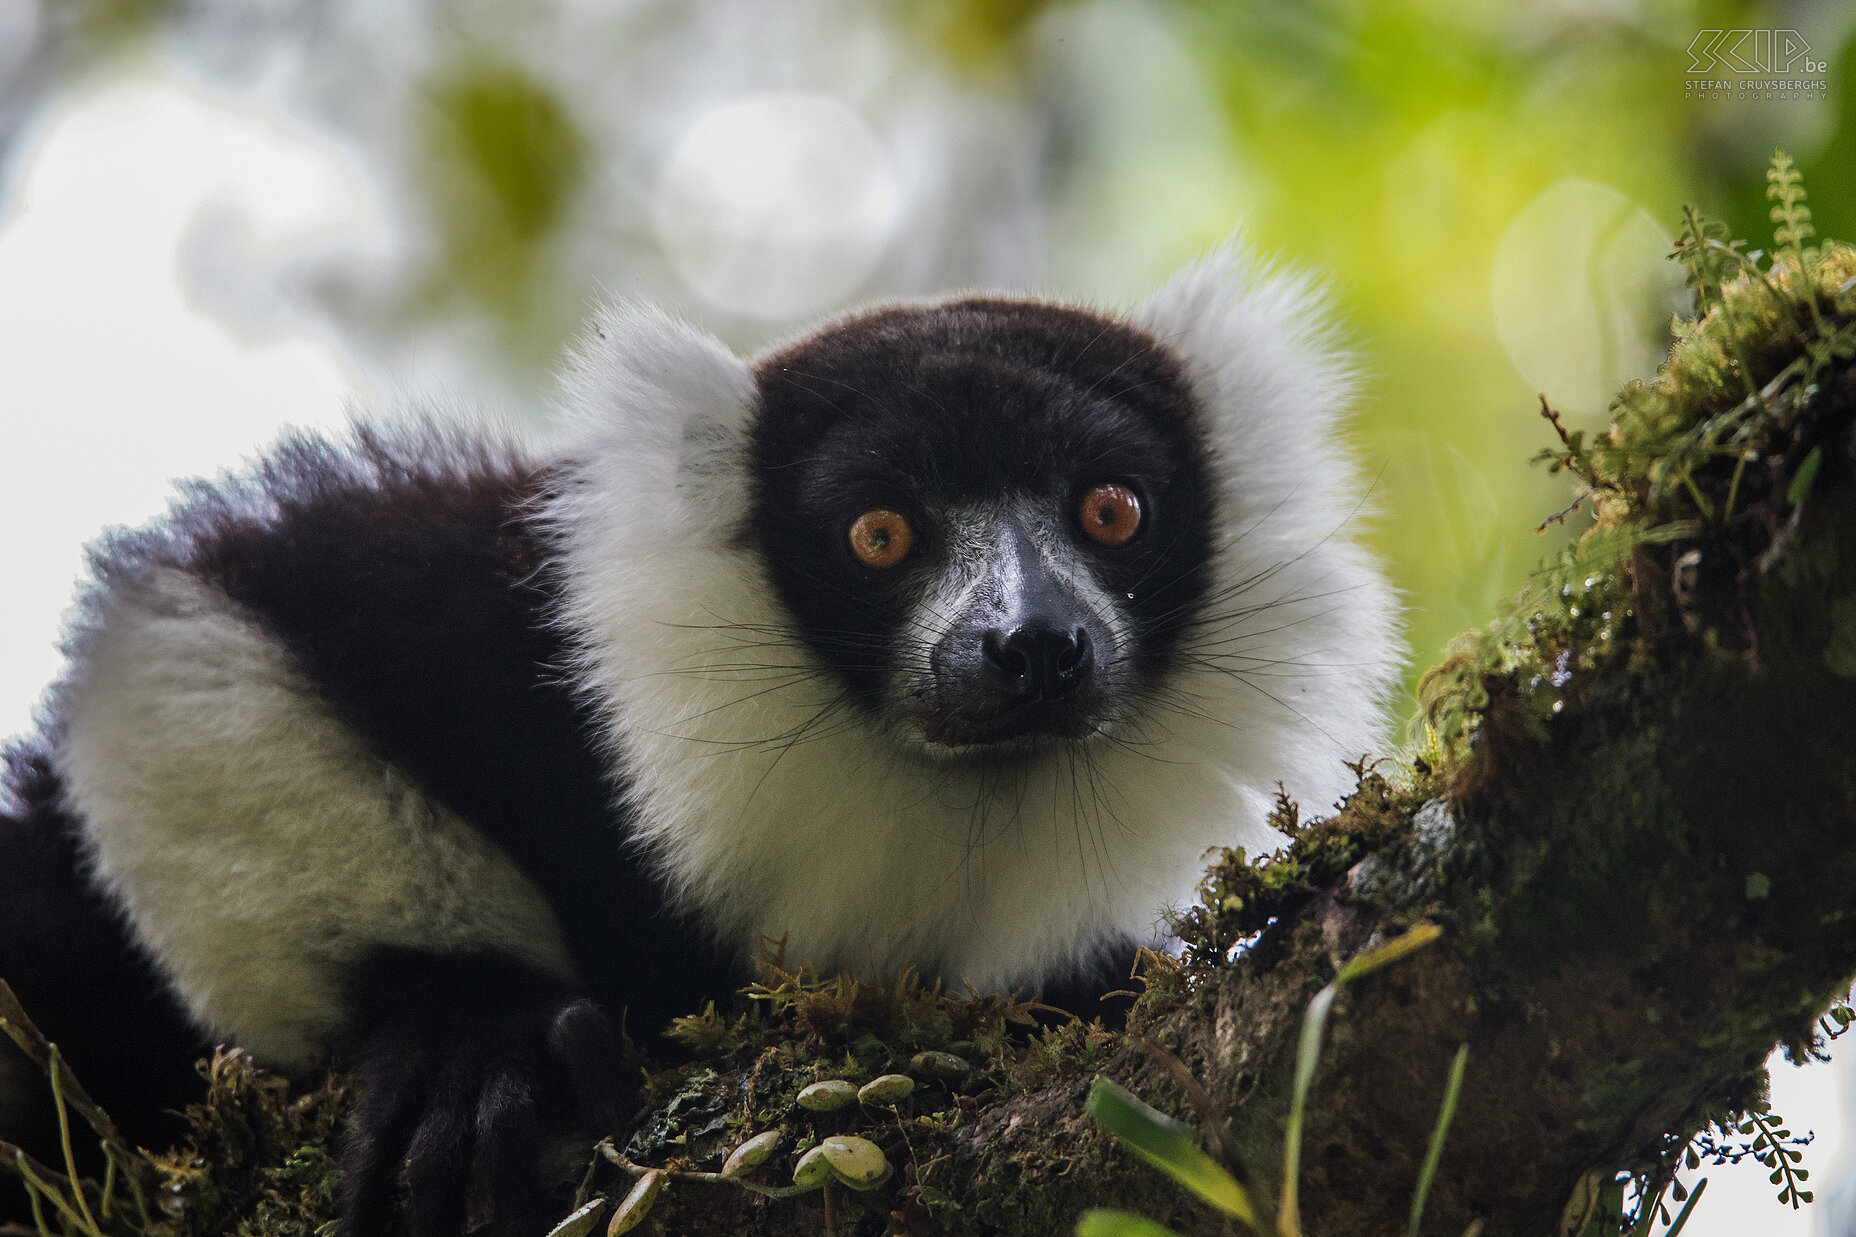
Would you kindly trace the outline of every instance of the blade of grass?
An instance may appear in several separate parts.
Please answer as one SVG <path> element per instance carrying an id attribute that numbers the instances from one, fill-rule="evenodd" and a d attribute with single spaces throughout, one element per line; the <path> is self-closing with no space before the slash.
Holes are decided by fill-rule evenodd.
<path id="1" fill-rule="evenodd" d="M 39 1194 L 33 1187 L 30 1181 L 22 1180 L 22 1185 L 27 1193 L 35 1228 L 42 1237 L 50 1237 L 50 1231 L 47 1225 Z"/>
<path id="2" fill-rule="evenodd" d="M 1336 978 L 1337 983 L 1349 982 L 1406 956 L 1427 945 L 1442 935 L 1442 928 L 1427 921 L 1418 923 L 1393 940 L 1355 955 L 1341 969 Z"/>
<path id="3" fill-rule="evenodd" d="M 1694 1207 L 1699 1200 L 1707 1184 L 1708 1179 L 1702 1178 L 1682 1208 L 1663 1237 L 1678 1237 L 1685 1226 Z"/>
<path id="4" fill-rule="evenodd" d="M 1321 1039 L 1326 1019 L 1339 990 L 1340 980 L 1338 976 L 1311 1000 L 1304 1016 L 1293 1083 L 1292 1102 L 1285 1132 L 1283 1182 L 1278 1224 L 1285 1237 L 1302 1237 L 1299 1222 L 1299 1165 L 1306 1100 L 1319 1058 Z"/>
<path id="5" fill-rule="evenodd" d="M 1422 921 L 1391 941 L 1357 954 L 1341 967 L 1334 979 L 1315 996 L 1306 1010 L 1298 1046 L 1291 1107 L 1285 1132 L 1283 1183 L 1277 1223 L 1284 1237 L 1302 1237 L 1299 1220 L 1299 1165 L 1307 1098 L 1319 1059 L 1324 1025 L 1340 989 L 1347 983 L 1406 956 L 1436 939 L 1443 931 L 1438 925 Z"/>
<path id="6" fill-rule="evenodd" d="M 18 1153 L 15 1159 L 15 1169 L 31 1189 L 52 1203 L 72 1227 L 90 1237 L 103 1237 L 94 1225 L 87 1225 L 84 1217 L 74 1210 L 61 1191 L 49 1184 L 34 1173 L 23 1153 Z M 81 1188 L 73 1184 L 73 1193 L 78 1192 Z"/>
<path id="7" fill-rule="evenodd" d="M 1468 1056 L 1468 1046 L 1466 1042 L 1459 1049 L 1453 1061 L 1436 1125 L 1431 1136 L 1415 1192 L 1407 1232 L 1409 1237 L 1418 1237 L 1422 1217 L 1431 1184 L 1440 1161 L 1443 1148 L 1455 1111 L 1462 1084 Z"/>
<path id="8" fill-rule="evenodd" d="M 60 1134 L 62 1151 L 75 1202 L 93 1232 L 100 1228 L 86 1200 L 81 1176 L 76 1165 L 70 1135 L 70 1125 L 61 1079 L 65 1071 L 61 1055 L 55 1044 L 48 1043 L 47 1048 L 50 1060 L 48 1072 Z"/>
<path id="9" fill-rule="evenodd" d="M 1822 462 L 1822 449 L 1820 445 L 1812 449 L 1799 466 L 1788 488 L 1787 497 L 1789 504 L 1796 506 L 1809 494 Z"/>

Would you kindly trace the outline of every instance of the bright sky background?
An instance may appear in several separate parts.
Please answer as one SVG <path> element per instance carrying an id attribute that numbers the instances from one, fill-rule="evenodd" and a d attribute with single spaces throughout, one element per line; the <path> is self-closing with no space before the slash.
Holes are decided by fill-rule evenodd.
<path id="1" fill-rule="evenodd" d="M 29 141 L 0 230 L 0 514 L 8 528 L 5 590 L 0 590 L 0 735 L 26 729 L 32 702 L 57 669 L 56 632 L 81 564 L 80 547 L 108 525 L 140 523 L 163 509 L 173 479 L 233 466 L 287 425 L 338 426 L 363 380 L 326 332 L 287 318 L 261 338 L 241 339 L 192 302 L 177 265 L 182 246 L 203 236 L 202 221 L 238 221 L 255 257 L 277 256 L 369 228 L 366 186 L 337 149 L 268 115 L 205 100 L 174 80 L 150 74 L 119 80 L 55 106 Z"/>
<path id="2" fill-rule="evenodd" d="M 402 376 L 370 383 L 329 332 L 286 305 L 271 305 L 264 334 L 236 333 L 204 307 L 182 271 L 181 254 L 210 252 L 254 270 L 338 243 L 350 249 L 377 244 L 383 224 L 364 177 L 341 148 L 262 107 L 217 100 L 153 70 L 118 76 L 49 108 L 26 146 L 0 228 L 0 516 L 6 527 L 6 583 L 0 597 L 0 736 L 26 730 L 32 702 L 57 671 L 57 628 L 81 564 L 80 547 L 107 526 L 142 522 L 162 509 L 173 479 L 232 467 L 287 426 L 339 426 L 349 403 L 376 403 Z M 1852 1052 L 1834 1064 L 1800 1070 L 1776 1061 L 1773 1102 L 1795 1131 L 1814 1129 L 1818 1137 L 1805 1156 L 1820 1203 L 1795 1214 L 1778 1207 L 1763 1170 L 1749 1160 L 1738 1169 L 1703 1169 L 1712 1180 L 1687 1237 L 1811 1237 L 1845 1174 L 1835 1171 L 1852 1147 L 1847 1105 Z"/>

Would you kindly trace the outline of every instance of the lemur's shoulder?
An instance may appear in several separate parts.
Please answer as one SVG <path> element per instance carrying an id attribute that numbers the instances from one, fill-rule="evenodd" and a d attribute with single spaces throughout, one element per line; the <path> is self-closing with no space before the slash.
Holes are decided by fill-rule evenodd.
<path id="1" fill-rule="evenodd" d="M 586 747 L 579 707 L 563 678 L 561 641 L 547 614 L 554 585 L 537 507 L 552 475 L 549 465 L 502 436 L 416 421 L 393 429 L 359 424 L 343 437 L 290 433 L 243 471 L 187 484 L 165 518 L 144 529 L 109 536 L 92 552 L 93 584 L 82 599 L 71 645 L 76 664 L 100 633 L 127 620 L 165 574 L 168 592 L 192 586 L 219 608 L 202 625 L 243 619 L 270 640 L 302 681 L 379 755 L 482 828 L 493 832 L 519 803 L 524 815 L 543 819 L 600 810 L 607 797 L 601 764 Z M 526 868 L 555 866 L 555 839 L 520 835 L 496 838 Z"/>
<path id="2" fill-rule="evenodd" d="M 547 549 L 532 514 L 550 472 L 502 443 L 427 430 L 388 432 L 363 428 L 340 440 L 293 434 L 243 473 L 189 485 L 163 521 L 100 542 L 70 637 L 68 670 L 50 696 L 54 766 L 81 830 L 88 861 L 195 1014 L 276 1062 L 318 1058 L 345 1029 L 364 959 L 384 948 L 501 953 L 568 980 L 609 971 L 616 950 L 644 948 L 660 905 L 648 880 L 624 857 L 609 770 L 591 745 L 581 703 L 561 673 L 561 642 L 547 616 L 551 587 Z"/>

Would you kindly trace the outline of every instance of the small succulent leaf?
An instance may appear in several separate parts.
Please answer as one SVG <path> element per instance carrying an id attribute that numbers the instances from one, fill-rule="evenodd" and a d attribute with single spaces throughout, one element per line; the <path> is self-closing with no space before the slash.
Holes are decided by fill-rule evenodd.
<path id="1" fill-rule="evenodd" d="M 603 1197 L 589 1201 L 575 1210 L 548 1232 L 547 1237 L 583 1237 L 592 1230 L 601 1212 L 608 1203 Z"/>
<path id="2" fill-rule="evenodd" d="M 646 1218 L 667 1180 L 667 1174 L 661 1169 L 650 1169 L 641 1176 L 615 1210 L 607 1230 L 607 1237 L 617 1237 L 632 1230 Z"/>
<path id="3" fill-rule="evenodd" d="M 1128 1212 L 1104 1209 L 1093 1209 L 1084 1213 L 1075 1230 L 1076 1237 L 1179 1237 L 1173 1230 L 1147 1218 Z"/>

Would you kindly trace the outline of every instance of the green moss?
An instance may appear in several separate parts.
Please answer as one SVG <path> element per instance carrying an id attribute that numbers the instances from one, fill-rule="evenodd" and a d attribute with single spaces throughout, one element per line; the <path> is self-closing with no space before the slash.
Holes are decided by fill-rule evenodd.
<path id="1" fill-rule="evenodd" d="M 1236 946 L 1292 913 L 1369 854 L 1409 834 L 1411 818 L 1437 787 L 1436 774 L 1426 766 L 1412 771 L 1401 786 L 1375 767 L 1357 766 L 1358 785 L 1333 816 L 1303 823 L 1298 805 L 1280 792 L 1268 822 L 1289 840 L 1278 852 L 1253 860 L 1241 849 L 1224 850 L 1200 884 L 1200 904 L 1181 916 L 1175 927 L 1187 946 L 1187 961 L 1193 969 L 1219 966 Z"/>
<path id="2" fill-rule="evenodd" d="M 186 1145 L 152 1159 L 161 1183 L 162 1231 L 175 1237 L 315 1237 L 330 1230 L 337 1218 L 340 1177 L 337 1146 L 352 1102 L 347 1080 L 331 1074 L 310 1091 L 294 1092 L 287 1080 L 257 1068 L 243 1051 L 221 1049 L 203 1069 L 208 1087 L 205 1098 L 185 1112 L 191 1135 Z"/>
<path id="3" fill-rule="evenodd" d="M 1780 556 L 1826 460 L 1820 445 L 1848 422 L 1849 400 L 1837 387 L 1856 351 L 1856 248 L 1833 242 L 1817 248 L 1781 241 L 1775 256 L 1763 264 L 1691 211 L 1676 257 L 1686 265 L 1702 311 L 1700 318 L 1674 322 L 1675 342 L 1655 382 L 1629 384 L 1612 404 L 1613 425 L 1595 437 L 1565 430 L 1553 410 L 1542 407 L 1560 441 L 1539 458 L 1576 479 L 1591 522 L 1582 536 L 1548 564 L 1489 628 L 1460 637 L 1445 662 L 1424 677 L 1419 695 L 1447 765 L 1473 775 L 1472 740 L 1491 725 L 1538 741 L 1567 702 L 1566 684 L 1629 671 L 1647 639 L 1679 624 L 1726 657 L 1742 656 L 1749 647 L 1742 567 L 1763 555 L 1769 563 Z M 1794 223 L 1808 223 L 1801 190 L 1782 155 L 1776 160 Z M 1847 632 L 1842 628 L 1824 652 L 1831 665 L 1856 665 Z M 1669 589 L 1646 588 L 1645 572 L 1666 567 Z M 1497 708 L 1490 691 L 1497 683 L 1505 693 Z"/>

